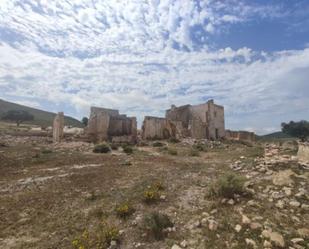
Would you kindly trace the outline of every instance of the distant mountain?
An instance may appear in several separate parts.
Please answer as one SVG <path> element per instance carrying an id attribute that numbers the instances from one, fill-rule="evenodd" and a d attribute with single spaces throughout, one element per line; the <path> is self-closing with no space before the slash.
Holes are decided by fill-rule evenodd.
<path id="1" fill-rule="evenodd" d="M 44 126 L 52 126 L 53 120 L 56 114 L 54 113 L 41 110 L 13 103 L 6 101 L 0 99 L 0 118 L 1 118 L 3 114 L 10 110 L 21 110 L 26 111 L 33 115 L 35 120 L 24 123 L 29 124 Z M 71 117 L 65 116 L 65 125 L 68 125 L 76 127 L 83 127 L 83 124 L 78 120 Z"/>
<path id="2" fill-rule="evenodd" d="M 273 139 L 293 139 L 295 138 L 291 136 L 280 131 L 272 133 L 266 135 L 260 136 L 258 136 L 258 139 L 266 139 L 264 140 Z"/>

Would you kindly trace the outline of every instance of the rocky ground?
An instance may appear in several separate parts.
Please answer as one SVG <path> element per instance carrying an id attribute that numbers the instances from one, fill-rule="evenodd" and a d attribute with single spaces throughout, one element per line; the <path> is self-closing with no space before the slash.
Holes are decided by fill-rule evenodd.
<path id="1" fill-rule="evenodd" d="M 0 147 L 0 248 L 77 248 L 75 242 L 83 240 L 97 241 L 100 234 L 97 228 L 103 225 L 115 227 L 119 236 L 108 244 L 109 248 L 175 249 L 184 248 L 200 249 L 205 248 L 287 248 L 292 249 L 309 248 L 309 174 L 308 165 L 298 163 L 296 156 L 297 146 L 293 143 L 258 143 L 254 144 L 225 142 L 203 143 L 199 147 L 200 151 L 196 152 L 196 145 L 193 140 L 186 140 L 180 143 L 172 143 L 164 142 L 164 146 L 155 147 L 151 144 L 134 147 L 133 155 L 124 153 L 121 148 L 106 154 L 96 154 L 92 152 L 93 145 L 81 142 L 52 144 L 50 138 L 1 136 Z M 210 194 L 218 179 L 228 173 L 241 176 L 246 179 L 243 187 L 244 193 L 236 193 L 229 197 Z M 173 224 L 163 229 L 163 235 L 160 239 L 151 237 L 144 225 L 145 216 L 154 212 L 165 214 Z M 145 202 L 145 191 L 149 191 L 150 187 L 159 183 L 158 198 L 150 203 Z M 116 214 L 117 207 L 122 203 L 129 203 L 133 211 L 125 219 Z"/>

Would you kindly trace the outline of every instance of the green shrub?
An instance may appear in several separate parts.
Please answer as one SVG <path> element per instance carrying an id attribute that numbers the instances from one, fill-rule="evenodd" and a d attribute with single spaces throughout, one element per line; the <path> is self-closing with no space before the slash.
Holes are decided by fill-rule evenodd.
<path id="1" fill-rule="evenodd" d="M 226 198 L 234 198 L 234 194 L 240 195 L 245 193 L 244 186 L 245 181 L 246 181 L 245 177 L 238 175 L 234 173 L 226 173 L 225 175 L 221 176 L 213 186 L 212 185 L 210 189 L 210 193 L 211 195 L 220 196 Z"/>
<path id="2" fill-rule="evenodd" d="M 153 238 L 157 240 L 163 239 L 164 238 L 166 234 L 165 235 L 164 229 L 168 228 L 169 227 L 173 227 L 173 223 L 172 223 L 167 215 L 156 212 L 152 212 L 152 213 L 145 215 L 143 221 L 143 227 L 147 234 L 149 238 Z"/>
<path id="3" fill-rule="evenodd" d="M 111 151 L 111 149 L 109 145 L 105 143 L 100 143 L 102 144 L 95 145 L 94 149 L 93 150 L 94 153 L 107 153 Z"/>
<path id="4" fill-rule="evenodd" d="M 126 203 L 123 203 L 118 206 L 117 206 L 115 210 L 117 215 L 122 218 L 126 218 L 132 214 L 133 214 L 135 210 L 134 209 L 128 202 L 124 202 Z"/>
<path id="5" fill-rule="evenodd" d="M 171 137 L 171 139 L 170 137 L 168 141 L 171 143 L 179 143 L 180 141 L 180 140 L 174 137 Z"/>
<path id="6" fill-rule="evenodd" d="M 204 151 L 206 151 L 206 146 L 204 144 L 198 143 L 196 145 L 195 143 L 192 147 L 193 149 L 201 152 Z"/>
<path id="7" fill-rule="evenodd" d="M 168 154 L 173 155 L 177 155 L 178 153 L 176 149 L 169 148 L 168 150 Z"/>
<path id="8" fill-rule="evenodd" d="M 160 197 L 159 190 L 154 188 L 150 188 L 150 189 L 145 190 L 143 194 L 143 198 L 144 202 L 148 204 L 156 202 Z"/>
<path id="9" fill-rule="evenodd" d="M 80 236 L 76 238 L 72 241 L 72 245 L 74 249 L 86 249 L 90 248 L 91 244 L 89 236 L 89 233 L 86 229 Z"/>
<path id="10" fill-rule="evenodd" d="M 48 149 L 44 149 L 40 152 L 43 154 L 49 154 L 53 152 L 52 150 Z"/>
<path id="11" fill-rule="evenodd" d="M 111 243 L 111 241 L 119 241 L 120 239 L 119 229 L 116 227 L 112 225 L 107 224 L 106 222 L 102 222 L 100 229 L 97 232 L 97 238 L 96 247 L 90 247 L 93 248 L 100 248 L 104 249 L 109 247 Z"/>
<path id="12" fill-rule="evenodd" d="M 190 156 L 195 157 L 199 156 L 199 151 L 195 149 L 191 149 L 189 153 Z"/>
<path id="13" fill-rule="evenodd" d="M 156 181 L 151 185 L 151 189 L 154 189 L 160 191 L 164 190 L 165 188 L 162 182 L 160 181 Z"/>
<path id="14" fill-rule="evenodd" d="M 157 141 L 155 142 L 153 142 L 152 146 L 155 147 L 163 147 L 164 145 L 164 143 Z"/>
<path id="15" fill-rule="evenodd" d="M 125 145 L 121 148 L 123 148 L 123 151 L 127 154 L 132 154 L 133 152 L 133 150 L 132 146 L 128 145 Z"/>

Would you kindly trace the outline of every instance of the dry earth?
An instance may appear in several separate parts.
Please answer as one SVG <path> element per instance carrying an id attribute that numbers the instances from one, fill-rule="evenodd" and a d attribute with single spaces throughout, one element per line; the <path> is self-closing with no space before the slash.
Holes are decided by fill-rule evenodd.
<path id="1" fill-rule="evenodd" d="M 299 164 L 295 158 L 295 148 L 292 143 L 288 146 L 257 144 L 250 146 L 239 143 L 214 143 L 204 152 L 200 152 L 198 156 L 190 156 L 191 147 L 190 141 L 174 144 L 165 143 L 179 153 L 171 156 L 167 150 L 150 146 L 135 147 L 133 155 L 127 155 L 120 150 L 105 154 L 92 154 L 92 145 L 80 142 L 64 143 L 54 145 L 50 143 L 50 138 L 6 136 L 2 135 L 0 143 L 0 248 L 73 248 L 72 241 L 86 230 L 91 234 L 95 233 L 95 228 L 104 219 L 106 223 L 115 225 L 120 231 L 121 237 L 115 248 L 163 248 L 218 248 L 309 248 L 309 203 L 308 190 L 309 172 L 307 166 Z M 246 186 L 249 196 L 239 196 L 234 199 L 227 199 L 209 196 L 210 188 L 217 178 L 227 172 L 234 172 L 247 178 Z M 164 240 L 158 241 L 147 238 L 141 224 L 144 215 L 154 210 L 168 215 L 174 224 Z M 160 200 L 152 204 L 144 204 L 143 199 L 143 191 L 154 182 L 162 182 L 164 187 L 160 194 Z M 115 207 L 125 201 L 129 201 L 136 211 L 126 219 L 119 218 L 115 212 Z"/>

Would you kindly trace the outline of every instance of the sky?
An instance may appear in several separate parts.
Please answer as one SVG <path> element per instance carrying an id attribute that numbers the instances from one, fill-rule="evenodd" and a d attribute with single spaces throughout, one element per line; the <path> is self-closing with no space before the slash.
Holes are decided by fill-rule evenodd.
<path id="1" fill-rule="evenodd" d="M 282 121 L 309 119 L 309 0 L 126 0 L 0 0 L 0 98 L 41 109 L 56 112 L 61 111 L 79 119 L 89 115 L 91 105 L 117 109 L 130 116 L 136 116 L 140 127 L 145 115 L 163 116 L 171 104 L 179 105 L 204 103 L 209 99 L 214 99 L 216 103 L 225 107 L 225 120 L 227 129 L 255 131 L 259 135 L 279 130 Z"/>

